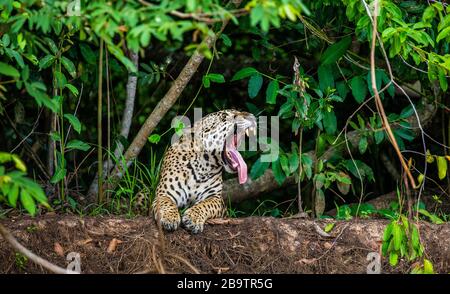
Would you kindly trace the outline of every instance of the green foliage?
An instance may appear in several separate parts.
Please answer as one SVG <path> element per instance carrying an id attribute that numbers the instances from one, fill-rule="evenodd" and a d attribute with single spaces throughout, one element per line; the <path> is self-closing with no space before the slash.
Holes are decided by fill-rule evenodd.
<path id="1" fill-rule="evenodd" d="M 37 211 L 37 206 L 36 202 L 48 209 L 50 209 L 46 196 L 41 187 L 37 183 L 26 177 L 26 172 L 27 170 L 25 165 L 17 155 L 3 152 L 0 152 L 0 203 L 5 203 L 10 206 L 16 208 L 19 200 L 22 206 L 30 215 L 34 216 Z M 11 171 L 7 171 L 6 164 L 10 162 L 14 163 L 15 170 Z"/>
<path id="2" fill-rule="evenodd" d="M 417 227 L 414 223 L 410 223 L 406 217 L 401 214 L 399 220 L 393 220 L 385 229 L 383 237 L 382 250 L 383 256 L 389 256 L 389 263 L 393 266 L 397 265 L 400 258 L 406 257 L 410 261 L 423 256 L 424 248 L 420 241 L 419 232 Z"/>
<path id="3" fill-rule="evenodd" d="M 103 97 L 109 101 L 110 107 L 104 101 L 102 121 L 110 120 L 109 140 L 114 150 L 119 140 L 126 149 L 129 142 L 120 135 L 120 124 L 125 104 L 128 77 L 137 77 L 138 83 L 131 137 L 157 106 L 190 54 L 197 50 L 211 60 L 207 70 L 201 64 L 177 101 L 148 138 L 149 143 L 139 157 L 151 166 L 156 160 L 145 158 L 150 145 L 161 150 L 169 142 L 168 133 L 182 134 L 186 126 L 180 121 L 171 126 L 169 118 L 201 105 L 205 114 L 226 107 L 241 109 L 246 108 L 255 115 L 280 116 L 280 142 L 267 141 L 267 149 L 244 153 L 253 180 L 271 169 L 277 183 L 282 185 L 289 176 L 303 182 L 301 186 L 307 208 L 320 216 L 337 195 L 347 201 L 375 187 L 384 191 L 395 184 L 376 163 L 380 154 L 388 145 L 383 125 L 370 98 L 373 94 L 369 70 L 369 52 L 372 27 L 363 2 L 358 0 L 331 1 L 269 0 L 250 0 L 238 7 L 215 0 L 193 1 L 83 1 L 78 15 L 67 15 L 67 1 L 25 1 L 0 1 L 0 115 L 4 123 L 0 146 L 1 150 L 12 150 L 17 146 L 28 159 L 28 145 L 38 149 L 36 156 L 41 162 L 48 162 L 48 146 L 55 145 L 53 174 L 45 175 L 37 163 L 27 163 L 33 172 L 48 185 L 58 186 L 59 205 L 83 212 L 72 189 L 86 191 L 92 178 L 94 159 L 89 150 L 98 133 L 93 104 L 98 92 L 100 44 L 104 44 Z M 382 0 L 378 29 L 389 58 L 395 82 L 446 110 L 446 101 L 440 98 L 448 90 L 450 22 L 448 5 L 436 2 Z M 400 150 L 410 149 L 416 134 L 409 122 L 415 114 L 409 102 L 394 89 L 380 45 L 376 49 L 376 86 L 380 94 Z M 151 173 L 154 182 L 158 168 L 152 167 L 149 172 L 137 163 L 128 168 L 125 178 L 116 191 L 108 191 L 115 203 L 96 207 L 91 212 L 123 211 L 123 199 L 127 199 L 127 213 L 134 202 L 133 195 L 146 185 L 141 175 Z M 377 210 L 363 204 L 340 207 L 338 217 L 344 219 L 359 216 L 399 217 L 395 209 Z M 442 184 L 447 175 L 447 158 L 433 147 L 433 171 Z M 210 49 L 201 41 L 221 28 L 221 21 L 230 17 L 230 23 Z M 254 213 L 279 216 L 281 209 L 274 203 L 267 201 Z M 447 220 L 440 214 L 419 210 L 420 217 L 437 223 Z M 12 200 L 32 207 L 33 194 L 25 192 L 22 201 L 13 189 Z M 129 58 L 131 52 L 138 52 L 139 62 L 137 69 Z M 346 142 L 348 131 L 356 131 L 357 141 Z M 422 181 L 435 175 L 415 173 Z M 353 152 L 351 161 L 345 147 L 348 142 Z M 296 192 L 282 191 L 292 201 Z M 242 213 L 237 209 L 229 213 L 235 216 Z M 295 54 L 299 64 L 292 68 Z M 273 150 L 278 156 L 267 157 Z M 412 98 L 418 110 L 422 107 Z M 255 204 L 245 211 L 254 211 Z M 267 138 L 257 138 L 261 144 Z M 261 156 L 269 158 L 263 162 Z"/>
<path id="4" fill-rule="evenodd" d="M 110 194 L 111 200 L 108 206 L 99 206 L 97 212 L 93 211 L 93 213 L 103 213 L 107 212 L 120 214 L 125 213 L 130 216 L 138 214 L 148 214 L 150 210 L 151 204 L 155 196 L 156 188 L 159 178 L 162 161 L 162 156 L 159 155 L 151 149 L 149 156 L 149 160 L 150 164 L 147 166 L 135 160 L 131 166 L 124 169 L 124 176 L 121 180 L 116 190 L 112 191 L 108 191 Z M 112 159 L 117 163 L 125 161 L 123 157 L 119 158 L 115 158 L 113 154 L 111 154 Z M 137 197 L 140 193 L 143 197 L 143 199 L 138 199 Z"/>
<path id="5" fill-rule="evenodd" d="M 332 64 L 336 62 L 339 58 L 343 56 L 349 47 L 351 43 L 351 37 L 346 37 L 344 38 L 338 42 L 328 47 L 322 55 L 320 61 L 321 65 L 324 66 Z"/>

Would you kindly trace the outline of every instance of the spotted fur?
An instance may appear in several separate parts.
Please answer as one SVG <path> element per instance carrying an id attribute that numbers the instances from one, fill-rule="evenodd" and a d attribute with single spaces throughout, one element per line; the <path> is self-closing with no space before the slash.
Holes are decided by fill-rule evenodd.
<path id="1" fill-rule="evenodd" d="M 204 224 L 210 218 L 224 217 L 225 212 L 225 206 L 222 196 L 222 172 L 224 168 L 230 171 L 223 159 L 222 154 L 224 143 L 229 136 L 233 136 L 236 128 L 242 131 L 250 127 L 256 127 L 256 121 L 253 115 L 235 110 L 224 110 L 207 115 L 198 121 L 180 137 L 179 141 L 171 145 L 164 156 L 160 179 L 156 191 L 156 196 L 152 206 L 154 218 L 164 229 L 171 231 L 176 229 L 181 225 L 193 233 L 203 232 Z M 178 209 L 188 207 L 181 218 Z"/>

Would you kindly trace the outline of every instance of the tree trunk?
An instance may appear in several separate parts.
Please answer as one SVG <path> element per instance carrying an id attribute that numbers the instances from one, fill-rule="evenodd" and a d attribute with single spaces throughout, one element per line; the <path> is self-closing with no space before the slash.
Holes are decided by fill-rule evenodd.
<path id="1" fill-rule="evenodd" d="M 198 50 L 196 50 L 182 70 L 165 95 L 159 102 L 144 123 L 123 156 L 128 166 L 133 159 L 137 157 L 145 145 L 149 136 L 153 131 L 167 112 L 169 111 L 176 101 L 197 70 L 204 58 L 204 55 Z M 113 190 L 122 176 L 122 167 L 117 164 L 114 168 L 110 177 L 105 185 L 104 190 Z M 202 43 L 208 48 L 211 48 L 220 34 L 228 23 L 230 19 L 225 19 L 219 32 L 208 36 Z M 235 1 L 237 7 L 241 1 Z"/>
<path id="2" fill-rule="evenodd" d="M 128 72 L 128 78 L 126 88 L 126 93 L 125 110 L 124 108 L 121 124 L 120 136 L 127 139 L 130 131 L 133 116 L 136 93 L 137 85 L 137 73 Z M 98 192 L 98 172 L 97 172 L 91 184 L 87 193 L 87 200 L 92 203 L 95 202 L 96 196 Z M 109 174 L 110 170 L 113 166 L 113 160 L 105 160 L 103 163 L 103 179 Z M 123 145 L 118 139 L 116 143 L 117 146 L 114 152 L 114 158 L 118 159 L 123 153 Z M 139 65 L 139 57 L 138 53 L 130 52 L 130 58 L 137 70 Z"/>
<path id="3" fill-rule="evenodd" d="M 71 262 L 66 260 L 68 254 L 80 254 L 81 273 L 231 273 L 367 273 L 367 268 L 373 270 L 373 259 L 367 260 L 368 254 L 372 253 L 372 259 L 379 253 L 384 229 L 389 221 L 383 220 L 364 220 L 342 221 L 328 220 L 282 219 L 263 217 L 255 217 L 239 219 L 216 219 L 205 226 L 205 231 L 198 235 L 192 235 L 181 229 L 171 233 L 162 234 L 151 218 L 139 217 L 131 220 L 117 217 L 80 218 L 73 216 L 45 216 L 37 219 L 5 220 L 1 221 L 21 243 L 42 257 L 63 268 Z M 419 225 L 421 237 L 427 257 L 433 264 L 435 272 L 447 274 L 450 270 L 450 224 L 436 225 L 421 222 Z M 0 239 L 0 273 L 42 273 L 47 271 L 29 262 L 21 263 L 4 239 Z M 402 258 L 394 269 L 390 266 L 387 258 L 381 257 L 381 273 L 409 273 L 413 264 Z M 320 232 L 329 223 L 336 223 L 328 237 Z"/>

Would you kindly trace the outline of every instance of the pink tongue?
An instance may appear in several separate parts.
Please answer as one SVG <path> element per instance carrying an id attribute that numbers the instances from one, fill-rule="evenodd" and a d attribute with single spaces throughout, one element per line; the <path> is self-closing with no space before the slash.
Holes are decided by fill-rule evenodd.
<path id="1" fill-rule="evenodd" d="M 229 150 L 233 160 L 233 167 L 236 168 L 237 166 L 239 181 L 240 185 L 241 184 L 245 183 L 247 180 L 247 166 L 245 162 L 239 152 L 235 149 L 233 149 Z"/>

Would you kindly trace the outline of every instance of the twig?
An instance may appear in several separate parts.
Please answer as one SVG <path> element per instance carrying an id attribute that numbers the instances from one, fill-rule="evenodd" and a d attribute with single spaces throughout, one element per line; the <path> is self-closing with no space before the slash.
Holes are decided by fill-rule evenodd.
<path id="1" fill-rule="evenodd" d="M 200 271 L 187 260 L 184 258 L 180 256 L 173 254 L 167 254 L 170 256 L 177 259 L 182 262 L 186 264 L 195 274 L 200 274 Z"/>
<path id="2" fill-rule="evenodd" d="M 181 12 L 177 10 L 172 10 L 168 12 L 170 14 L 177 17 L 184 19 L 192 19 L 196 20 L 210 24 L 223 21 L 223 19 L 219 18 L 211 18 L 211 17 L 216 15 L 225 14 L 220 12 L 200 13 L 189 13 Z M 225 12 L 227 13 L 234 16 L 240 16 L 248 14 L 249 12 L 247 9 L 243 8 L 241 9 L 236 9 Z M 154 5 L 144 0 L 138 0 L 138 2 L 144 5 L 149 7 L 153 7 Z"/>
<path id="3" fill-rule="evenodd" d="M 56 274 L 79 274 L 78 272 L 67 269 L 62 268 L 38 256 L 29 250 L 19 243 L 15 237 L 0 223 L 0 233 L 5 240 L 9 243 L 11 247 L 19 252 L 35 263 L 52 272 Z"/>
<path id="4" fill-rule="evenodd" d="M 97 199 L 99 204 L 103 203 L 103 181 L 102 183 L 103 177 L 103 169 L 102 138 L 102 95 L 103 65 L 103 51 L 104 43 L 102 38 L 100 41 L 100 48 L 98 70 L 98 103 L 97 108 L 98 106 L 97 113 L 97 132 L 98 134 L 97 139 L 98 149 L 97 154 L 98 154 L 97 158 L 98 162 L 98 173 L 99 177 L 98 184 L 98 197 Z"/>
<path id="5" fill-rule="evenodd" d="M 37 119 L 36 119 L 32 129 L 26 136 L 22 138 L 22 139 L 18 144 L 18 145 L 11 150 L 10 153 L 14 153 L 14 152 L 22 143 L 26 141 L 26 139 L 34 133 L 34 131 L 39 123 L 39 120 L 43 109 L 42 107 L 40 111 L 39 111 Z"/>
<path id="6" fill-rule="evenodd" d="M 379 8 L 379 1 L 375 0 L 374 5 L 374 9 L 375 11 L 373 19 L 372 34 L 372 43 L 370 55 L 371 81 L 371 85 L 375 96 L 375 100 L 378 111 L 381 118 L 387 134 L 395 150 L 405 172 L 413 188 L 417 188 L 414 178 L 411 173 L 401 153 L 397 142 L 395 138 L 391 128 L 387 117 L 380 97 L 378 91 L 376 84 L 375 63 L 375 52 L 377 32 L 377 11 Z"/>

